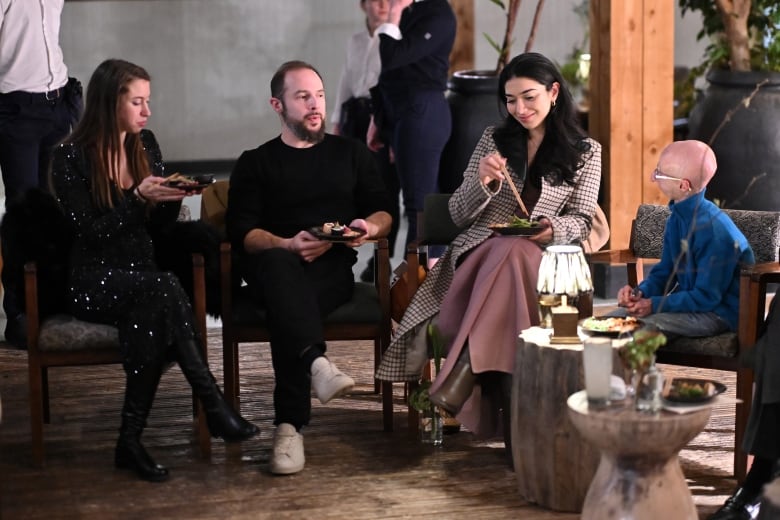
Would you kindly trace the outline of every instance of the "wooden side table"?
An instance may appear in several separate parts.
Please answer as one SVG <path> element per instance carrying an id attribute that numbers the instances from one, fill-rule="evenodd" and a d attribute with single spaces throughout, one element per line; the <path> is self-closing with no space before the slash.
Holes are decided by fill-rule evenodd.
<path id="1" fill-rule="evenodd" d="M 570 420 L 585 439 L 602 450 L 600 464 L 586 496 L 581 516 L 582 520 L 602 520 L 631 518 L 635 520 L 656 520 L 660 519 L 697 520 L 698 515 L 679 464 L 678 452 L 704 428 L 710 416 L 711 408 L 681 414 L 664 412 L 654 415 L 635 411 L 633 404 L 615 405 L 602 409 L 588 409 L 587 399 L 584 390 L 570 396 L 567 402 Z"/>
<path id="2" fill-rule="evenodd" d="M 520 496 L 525 500 L 553 510 L 571 512 L 580 512 L 589 486 L 598 465 L 600 451 L 582 437 L 568 419 L 566 401 L 568 396 L 584 387 L 582 360 L 582 344 L 566 345 L 549 344 L 549 330 L 533 327 L 521 333 L 516 354 L 511 401 L 511 429 L 512 457 Z"/>

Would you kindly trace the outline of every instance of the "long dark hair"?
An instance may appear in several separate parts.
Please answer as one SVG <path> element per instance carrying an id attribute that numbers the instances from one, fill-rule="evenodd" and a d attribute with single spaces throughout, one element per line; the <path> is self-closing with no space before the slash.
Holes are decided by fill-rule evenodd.
<path id="1" fill-rule="evenodd" d="M 151 173 L 148 159 L 143 147 L 139 134 L 127 134 L 123 143 L 119 143 L 118 107 L 122 94 L 126 93 L 130 82 L 137 79 L 150 81 L 150 76 L 146 70 L 135 64 L 119 59 L 108 59 L 99 65 L 92 75 L 88 84 L 84 114 L 82 118 L 67 141 L 84 150 L 91 169 L 92 196 L 95 204 L 101 208 L 109 208 L 114 206 L 114 197 L 123 197 L 122 190 L 114 188 L 119 185 L 119 167 L 120 147 L 124 146 L 128 164 L 128 170 L 136 185 Z"/>
<path id="2" fill-rule="evenodd" d="M 562 183 L 573 184 L 576 171 L 584 164 L 584 155 L 591 149 L 586 139 L 587 135 L 580 125 L 573 99 L 560 71 L 549 59 L 538 53 L 523 53 L 513 58 L 502 70 L 499 77 L 498 95 L 500 104 L 506 105 L 506 83 L 511 79 L 520 77 L 532 79 L 544 85 L 549 92 L 555 82 L 559 83 L 559 92 L 555 103 L 545 121 L 545 132 L 543 140 L 527 173 L 528 180 L 539 188 L 543 177 L 552 185 L 558 185 Z M 494 139 L 498 149 L 515 171 L 522 174 L 527 160 L 527 149 L 526 145 L 529 133 L 511 114 L 507 114 L 503 122 L 494 132 Z"/>

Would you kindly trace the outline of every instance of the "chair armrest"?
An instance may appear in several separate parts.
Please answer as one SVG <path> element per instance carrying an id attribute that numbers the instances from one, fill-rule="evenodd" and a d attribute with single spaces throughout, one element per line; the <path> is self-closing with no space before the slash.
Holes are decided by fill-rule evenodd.
<path id="1" fill-rule="evenodd" d="M 767 283 L 780 283 L 780 262 L 767 262 L 743 268 L 740 274 L 740 300 L 738 324 L 738 335 L 740 352 L 752 348 L 757 339 L 765 318 L 766 308 L 766 293 Z"/>
<path id="2" fill-rule="evenodd" d="M 636 257 L 631 249 L 617 249 L 615 250 L 606 250 L 589 253 L 586 256 L 590 265 L 597 264 L 603 264 L 614 265 L 625 264 L 627 273 L 627 284 L 633 287 L 643 280 L 643 259 Z"/>
<path id="3" fill-rule="evenodd" d="M 636 263 L 638 260 L 630 249 L 617 249 L 613 250 L 603 250 L 590 253 L 586 255 L 588 260 L 592 264 L 621 264 Z"/>
<path id="4" fill-rule="evenodd" d="M 25 263 L 24 268 L 25 301 L 25 305 L 27 332 L 27 341 L 28 353 L 34 355 L 38 353 L 38 342 L 40 322 L 37 281 L 37 264 L 33 261 Z"/>

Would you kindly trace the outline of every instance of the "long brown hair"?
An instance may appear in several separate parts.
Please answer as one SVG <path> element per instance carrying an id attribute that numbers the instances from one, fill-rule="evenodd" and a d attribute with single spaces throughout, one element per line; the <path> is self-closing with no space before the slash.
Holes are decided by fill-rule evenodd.
<path id="1" fill-rule="evenodd" d="M 88 84 L 85 108 L 83 116 L 68 140 L 84 150 L 91 169 L 92 196 L 95 204 L 101 208 L 112 208 L 114 196 L 123 197 L 123 190 L 115 188 L 119 185 L 119 170 L 120 146 L 124 146 L 127 159 L 128 171 L 136 185 L 152 173 L 139 134 L 127 133 L 124 143 L 120 143 L 119 128 L 117 117 L 118 107 L 121 96 L 128 91 L 128 84 L 134 80 L 139 79 L 150 81 L 150 76 L 146 70 L 135 64 L 119 59 L 108 59 L 99 65 L 92 75 Z"/>

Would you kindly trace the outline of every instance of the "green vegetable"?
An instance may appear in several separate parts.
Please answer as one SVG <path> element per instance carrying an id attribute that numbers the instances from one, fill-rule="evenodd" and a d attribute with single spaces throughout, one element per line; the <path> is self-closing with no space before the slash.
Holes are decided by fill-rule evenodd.
<path id="1" fill-rule="evenodd" d="M 525 218 L 521 218 L 515 215 L 514 217 L 513 215 L 507 227 L 518 227 L 523 228 L 534 227 L 539 225 L 535 222 Z"/>

